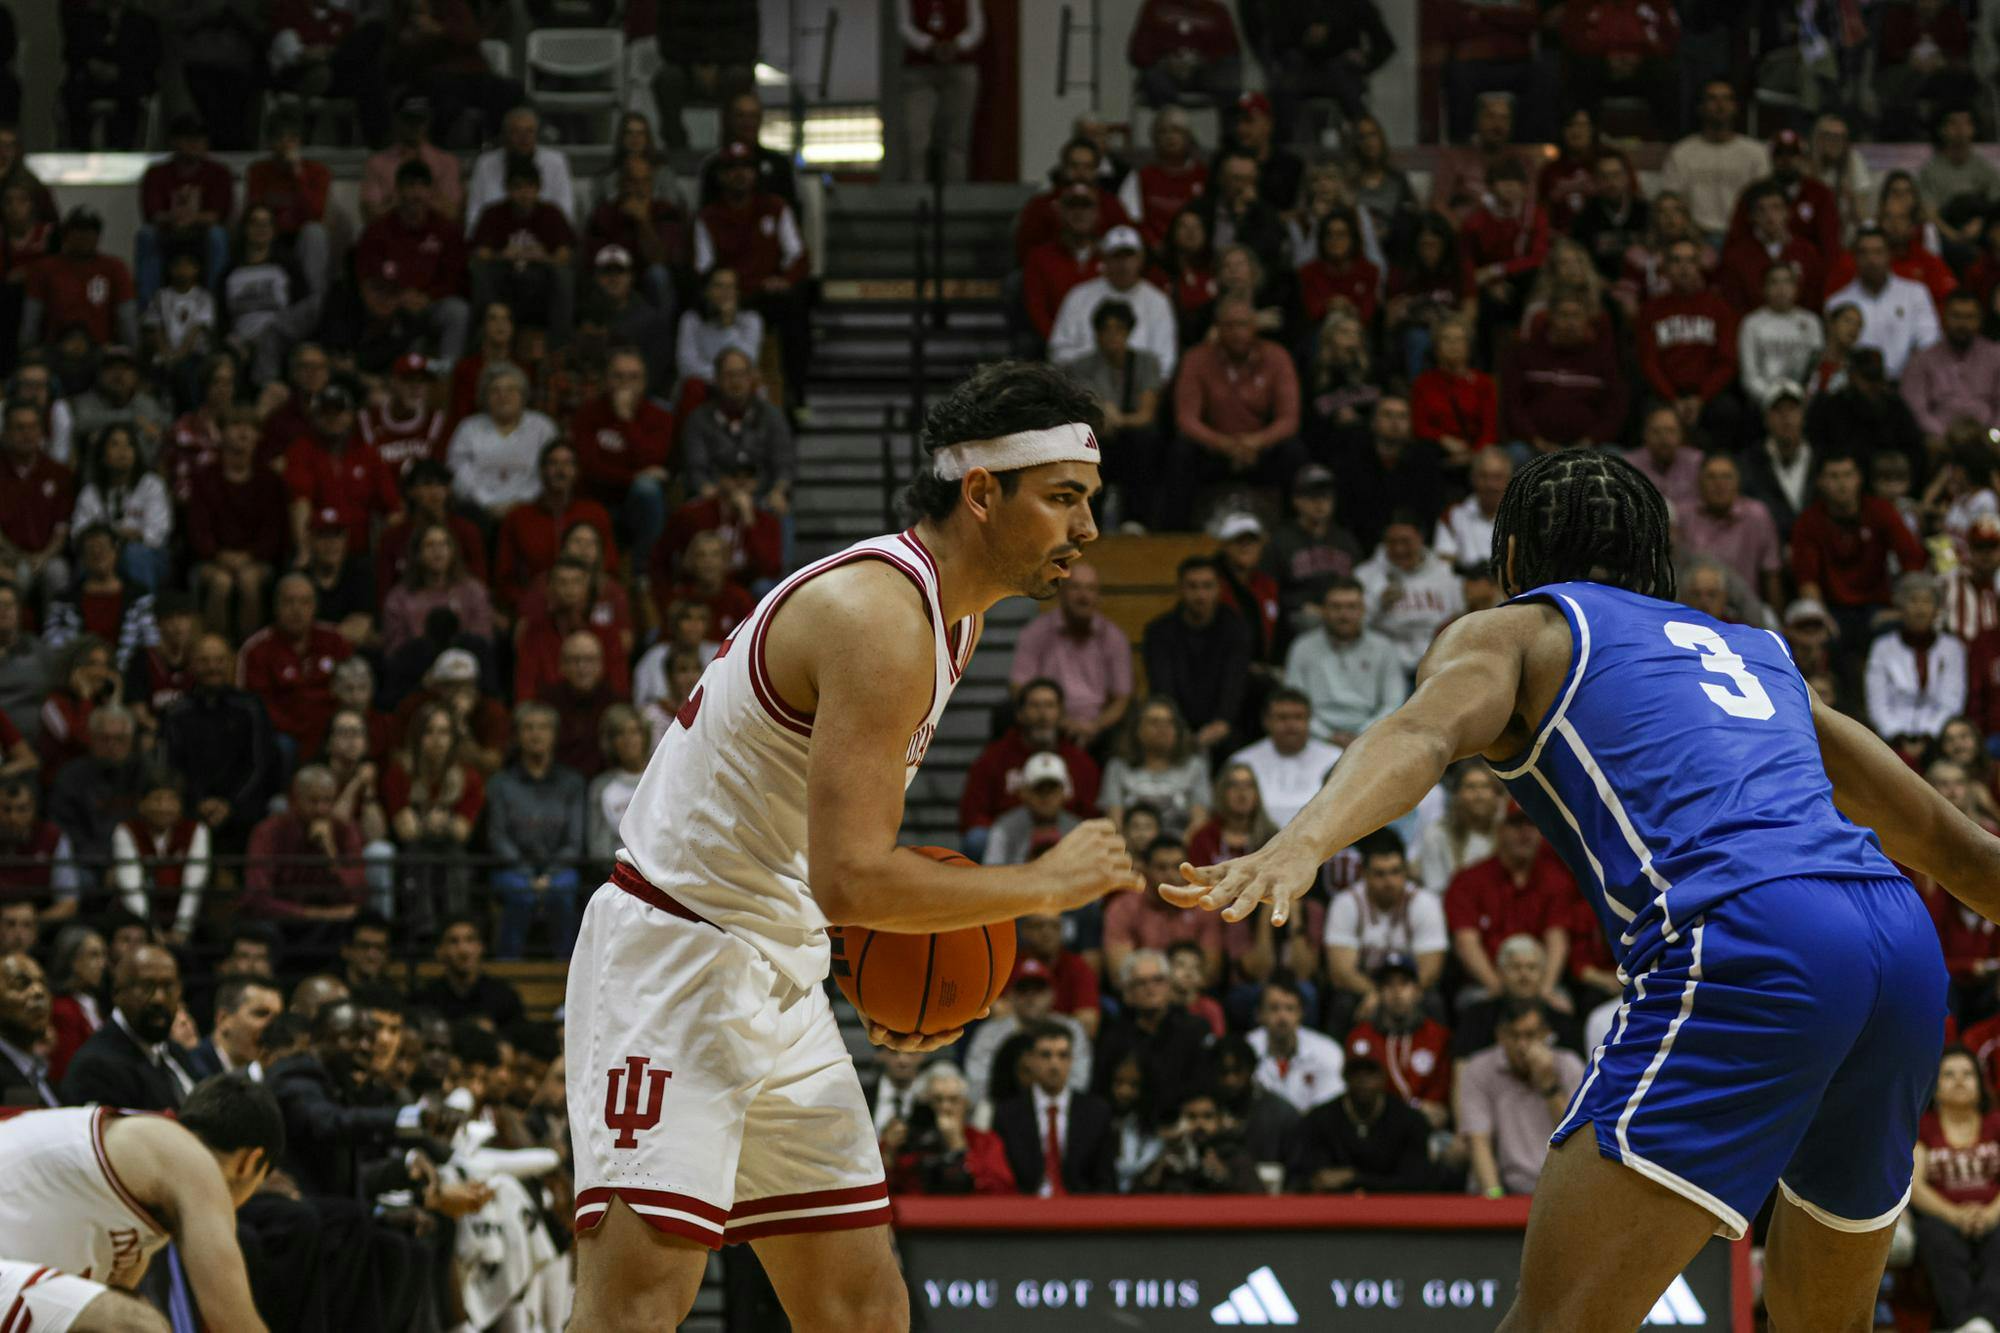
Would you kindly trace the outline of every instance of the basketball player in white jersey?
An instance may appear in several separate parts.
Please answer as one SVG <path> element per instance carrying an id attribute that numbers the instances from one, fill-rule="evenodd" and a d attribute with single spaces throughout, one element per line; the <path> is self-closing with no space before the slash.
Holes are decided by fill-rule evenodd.
<path id="1" fill-rule="evenodd" d="M 825 994 L 829 923 L 913 933 L 966 928 L 1082 906 L 1112 891 L 1140 888 L 1109 821 L 1087 821 L 1029 867 L 947 867 L 898 845 L 905 795 L 992 604 L 1015 594 L 1047 599 L 1096 532 L 1087 501 L 1099 486 L 1095 401 L 1046 365 L 1009 363 L 984 368 L 932 410 L 923 435 L 933 463 L 910 492 L 921 519 L 908 532 L 872 539 L 801 570 L 768 595 L 711 662 L 653 756 L 624 820 L 614 877 L 588 904 L 569 974 L 567 1075 L 575 1161 L 578 1287 L 570 1328 L 580 1333 L 673 1328 L 692 1306 L 712 1248 L 751 1241 L 799 1333 L 896 1333 L 909 1327 L 908 1297 L 889 1243 L 887 1190 L 870 1115 Z M 921 1038 L 872 1029 L 871 1039 L 901 1050 L 935 1050 L 960 1033 Z"/>
<path id="2" fill-rule="evenodd" d="M 223 1075 L 198 1084 L 172 1120 L 152 1114 L 125 1115 L 104 1106 L 34 1110 L 0 1121 L 0 1329 L 8 1333 L 167 1333 L 167 1322 L 139 1299 L 123 1293 L 138 1284 L 154 1254 L 174 1241 L 202 1320 L 215 1333 L 266 1333 L 257 1314 L 236 1233 L 235 1210 L 255 1193 L 284 1147 L 283 1115 L 269 1091 L 241 1075 Z"/>

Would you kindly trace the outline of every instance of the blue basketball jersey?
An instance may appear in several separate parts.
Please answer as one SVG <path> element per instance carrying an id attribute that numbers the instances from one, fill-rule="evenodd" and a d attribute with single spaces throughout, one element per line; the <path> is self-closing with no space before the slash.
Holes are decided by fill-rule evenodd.
<path id="1" fill-rule="evenodd" d="M 1635 974 L 1705 911 L 1734 895 L 1778 879 L 1862 880 L 1896 876 L 1872 832 L 1857 827 L 1835 808 L 1811 715 L 1811 696 L 1780 635 L 1768 630 L 1722 623 L 1685 606 L 1592 582 L 1545 585 L 1514 600 L 1543 600 L 1563 611 L 1572 632 L 1572 662 L 1561 689 L 1525 752 L 1495 769 L 1570 868 L 1598 914 L 1622 967 Z"/>

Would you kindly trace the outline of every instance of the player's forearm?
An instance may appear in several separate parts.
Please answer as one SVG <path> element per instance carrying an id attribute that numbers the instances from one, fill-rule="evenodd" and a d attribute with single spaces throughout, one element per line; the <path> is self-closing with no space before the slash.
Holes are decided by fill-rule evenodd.
<path id="1" fill-rule="evenodd" d="M 1345 750 L 1325 785 L 1273 841 L 1291 851 L 1305 853 L 1320 862 L 1413 809 L 1439 783 L 1453 757 L 1453 746 L 1441 732 L 1427 725 L 1391 715 L 1370 727 Z"/>
<path id="2" fill-rule="evenodd" d="M 1049 876 L 1028 865 L 973 868 L 945 865 L 907 848 L 895 848 L 890 854 L 867 862 L 850 861 L 815 870 L 812 892 L 830 923 L 903 933 L 931 932 L 972 927 L 1058 910 Z"/>

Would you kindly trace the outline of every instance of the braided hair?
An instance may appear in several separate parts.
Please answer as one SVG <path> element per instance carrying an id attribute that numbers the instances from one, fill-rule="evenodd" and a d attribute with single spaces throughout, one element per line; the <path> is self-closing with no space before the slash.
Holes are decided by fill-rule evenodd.
<path id="1" fill-rule="evenodd" d="M 1510 596 L 1548 584 L 1569 581 L 1592 581 L 1671 601 L 1676 593 L 1666 502 L 1648 478 L 1623 458 L 1595 450 L 1576 449 L 1541 455 L 1522 467 L 1512 479 L 1496 513 L 1491 556 L 1494 578 Z M 1510 541 L 1514 547 L 1512 578 L 1507 564 Z"/>

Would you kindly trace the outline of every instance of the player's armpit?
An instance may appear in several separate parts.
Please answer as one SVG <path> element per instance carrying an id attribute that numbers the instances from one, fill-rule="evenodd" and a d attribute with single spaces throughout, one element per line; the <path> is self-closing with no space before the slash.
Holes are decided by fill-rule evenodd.
<path id="1" fill-rule="evenodd" d="M 2000 922 L 2000 840 L 1982 829 L 1914 772 L 1873 732 L 1815 697 L 1813 714 L 1825 769 L 1833 784 L 1835 805 L 1852 821 L 1875 831 L 1886 853 L 1894 860 L 1933 878 L 1955 897 L 1988 919 Z"/>

